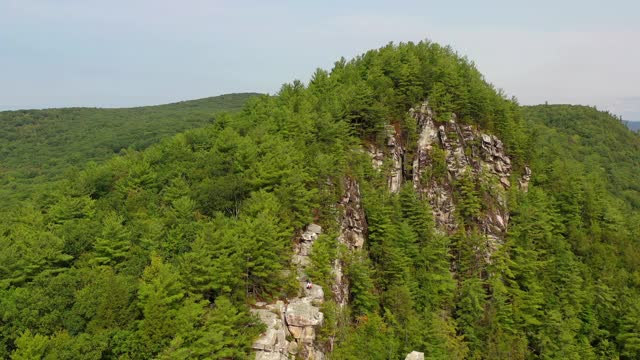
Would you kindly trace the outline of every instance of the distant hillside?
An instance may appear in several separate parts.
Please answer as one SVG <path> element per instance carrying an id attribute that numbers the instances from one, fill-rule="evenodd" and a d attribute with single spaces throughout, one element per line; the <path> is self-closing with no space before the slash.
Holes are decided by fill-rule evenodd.
<path id="1" fill-rule="evenodd" d="M 627 129 L 622 122 L 607 112 L 601 112 L 592 107 L 573 105 L 539 105 L 522 107 L 523 115 L 535 132 L 534 138 L 538 139 L 538 146 L 534 146 L 532 159 L 542 163 L 547 162 L 552 158 L 561 158 L 579 162 L 588 171 L 598 173 L 603 172 L 602 176 L 606 176 L 608 189 L 618 197 L 622 197 L 636 208 L 640 208 L 640 144 L 640 137 Z"/>
<path id="2" fill-rule="evenodd" d="M 624 121 L 624 122 L 630 130 L 635 131 L 636 131 L 640 130 L 640 121 Z"/>
<path id="3" fill-rule="evenodd" d="M 112 109 L 90 108 L 68 108 L 37 110 L 25 110 L 0 112 L 0 198 L 7 199 L 24 197 L 31 186 L 48 182 L 59 178 L 72 167 L 80 166 L 90 161 L 100 162 L 127 148 L 142 150 L 162 138 L 193 128 L 200 127 L 212 122 L 216 113 L 238 111 L 252 97 L 259 95 L 255 93 L 238 93 L 156 106 Z"/>

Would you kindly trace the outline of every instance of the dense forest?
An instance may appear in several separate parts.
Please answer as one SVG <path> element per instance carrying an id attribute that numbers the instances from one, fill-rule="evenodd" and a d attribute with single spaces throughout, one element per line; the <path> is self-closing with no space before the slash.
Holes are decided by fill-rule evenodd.
<path id="1" fill-rule="evenodd" d="M 123 151 L 132 150 L 141 150 L 165 137 L 174 135 L 189 129 L 201 127 L 213 122 L 215 113 L 239 111 L 248 99 L 259 94 L 251 93 L 225 95 L 158 106 L 116 109 L 74 108 L 9 111 L 0 112 L 0 197 L 14 201 L 26 198 L 34 187 L 50 185 L 51 181 L 69 175 L 89 162 L 99 163 Z"/>
<path id="2" fill-rule="evenodd" d="M 472 62 L 446 47 L 426 42 L 390 44 L 349 60 L 339 59 L 331 71 L 317 69 L 308 84 L 297 81 L 284 85 L 275 96 L 254 96 L 239 112 L 216 116 L 211 124 L 166 138 L 141 150 L 155 140 L 116 142 L 105 132 L 109 155 L 123 147 L 132 148 L 102 163 L 71 171 L 45 191 L 34 191 L 0 219 L 0 359 L 253 359 L 252 344 L 267 328 L 251 311 L 260 304 L 290 299 L 300 293 L 293 255 L 299 234 L 311 223 L 322 225 L 322 233 L 313 244 L 307 275 L 324 290 L 323 321 L 312 342 L 329 359 L 402 359 L 414 349 L 429 359 L 640 359 L 640 142 L 617 118 L 589 107 L 567 106 L 523 107 L 487 82 Z M 511 220 L 498 245 L 490 248 L 481 220 L 496 210 L 490 195 L 497 191 L 489 176 L 467 170 L 454 175 L 447 167 L 447 149 L 431 148 L 421 184 L 412 183 L 420 127 L 410 109 L 419 109 L 426 102 L 437 128 L 446 129 L 454 120 L 473 133 L 484 132 L 500 139 L 513 170 L 506 191 L 498 191 L 508 205 Z M 348 248 L 338 240 L 344 191 L 357 182 L 367 226 L 366 240 L 360 248 Z M 403 148 L 402 186 L 389 192 L 390 154 L 376 168 L 366 148 L 388 149 L 390 128 Z M 434 218 L 426 190 L 438 183 L 455 202 L 454 228 L 443 229 Z M 336 263 L 348 283 L 346 305 L 342 306 L 334 295 Z M 162 118 L 173 127 L 155 126 L 153 131 L 175 132 L 183 114 L 179 108 Z M 80 150 L 66 153 L 74 164 L 108 157 Z M 39 156 L 38 143 L 11 142 L 22 149 L 24 159 Z M 11 152 L 3 151 L 3 161 L 16 161 L 12 172 L 34 171 Z M 527 189 L 515 187 L 520 175 L 532 174 Z M 464 142 L 465 135 L 447 133 L 448 139 Z M 210 120 L 210 110 L 203 116 L 185 127 Z M 473 163 L 475 152 L 458 154 Z M 62 175 L 54 171 L 45 175 L 55 181 Z M 80 110 L 47 110 L 50 115 Z M 480 147 L 472 140 L 468 149 Z"/>

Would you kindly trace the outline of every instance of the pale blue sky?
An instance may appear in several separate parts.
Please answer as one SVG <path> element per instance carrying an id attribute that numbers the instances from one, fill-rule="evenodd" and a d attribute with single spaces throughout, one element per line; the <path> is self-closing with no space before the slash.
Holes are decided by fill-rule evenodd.
<path id="1" fill-rule="evenodd" d="M 110 0 L 0 0 L 0 109 L 82 106 L 114 107 L 156 104 L 242 91 L 275 92 L 284 83 L 297 78 L 306 81 L 316 67 L 328 68 L 341 56 L 350 57 L 393 41 L 418 41 L 425 38 L 452 46 L 475 62 L 488 80 L 526 104 L 545 102 L 592 104 L 633 120 L 640 120 L 640 1 L 546 1 L 454 1 L 284 1 Z"/>

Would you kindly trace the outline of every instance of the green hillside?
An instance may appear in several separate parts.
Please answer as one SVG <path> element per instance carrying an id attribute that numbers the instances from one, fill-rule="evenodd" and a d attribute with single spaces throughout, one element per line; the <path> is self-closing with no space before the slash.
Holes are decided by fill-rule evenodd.
<path id="1" fill-rule="evenodd" d="M 539 105 L 522 107 L 524 117 L 532 124 L 534 131 L 532 136 L 540 142 L 534 147 L 535 155 L 531 158 L 540 164 L 541 169 L 551 165 L 547 162 L 550 157 L 579 162 L 586 172 L 597 174 L 606 184 L 607 189 L 618 198 L 623 199 L 635 208 L 640 208 L 640 136 L 630 131 L 620 120 L 608 113 L 599 111 L 592 107 L 572 105 Z"/>
<path id="2" fill-rule="evenodd" d="M 473 64 L 448 47 L 422 42 L 386 46 L 349 60 L 339 59 L 331 71 L 317 69 L 310 82 L 285 84 L 275 96 L 262 96 L 248 102 L 240 112 L 219 118 L 211 124 L 169 137 L 141 151 L 133 150 L 81 171 L 71 171 L 49 191 L 38 193 L 0 221 L 0 359 L 273 359 L 400 360 L 415 350 L 432 359 L 640 359 L 640 217 L 638 209 L 639 137 L 610 115 L 588 107 L 544 106 L 523 108 L 487 83 Z M 303 285 L 312 279 L 312 290 Z"/>
<path id="3" fill-rule="evenodd" d="M 200 127 L 213 122 L 216 113 L 237 111 L 252 97 L 259 94 L 251 93 L 226 95 L 165 105 L 116 109 L 82 108 L 69 108 L 38 110 L 25 110 L 0 112 L 0 199 L 15 199 L 24 198 L 34 185 L 43 184 L 60 178 L 73 167 L 81 167 L 89 161 L 101 162 L 126 149 L 141 150 L 165 137 L 190 129 Z"/>

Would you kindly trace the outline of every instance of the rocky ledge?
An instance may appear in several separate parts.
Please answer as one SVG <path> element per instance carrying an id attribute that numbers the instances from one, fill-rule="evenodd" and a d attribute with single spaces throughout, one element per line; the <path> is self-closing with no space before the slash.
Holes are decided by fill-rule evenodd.
<path id="1" fill-rule="evenodd" d="M 309 257 L 313 243 L 322 232 L 322 228 L 315 224 L 311 224 L 306 227 L 295 247 L 295 252 L 292 260 L 297 269 L 297 276 L 300 286 L 300 296 L 283 301 L 279 300 L 271 304 L 257 303 L 252 311 L 267 327 L 266 331 L 256 340 L 252 346 L 256 354 L 256 360 L 284 360 L 298 358 L 312 360 L 324 359 L 324 353 L 313 346 L 316 335 L 316 329 L 322 325 L 324 316 L 319 307 L 325 298 L 323 288 L 314 284 L 311 289 L 306 289 L 306 278 L 305 269 L 310 263 Z"/>

